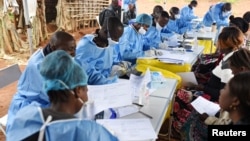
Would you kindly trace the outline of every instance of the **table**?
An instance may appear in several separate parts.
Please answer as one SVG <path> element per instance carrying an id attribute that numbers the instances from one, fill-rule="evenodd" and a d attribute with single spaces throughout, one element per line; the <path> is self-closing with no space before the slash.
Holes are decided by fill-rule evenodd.
<path id="1" fill-rule="evenodd" d="M 167 78 L 166 81 L 167 85 L 166 88 L 162 88 L 158 89 L 151 94 L 150 96 L 155 97 L 163 98 L 172 99 L 172 96 L 174 95 L 172 95 L 175 91 L 177 84 L 177 80 L 175 79 L 171 79 Z"/>
<path id="2" fill-rule="evenodd" d="M 201 40 L 210 41 L 211 42 L 210 51 L 210 55 L 212 53 L 213 45 L 214 47 L 214 42 L 216 34 L 216 32 L 199 32 L 195 33 L 197 34 L 197 40 Z M 206 47 L 207 46 L 204 46 L 205 50 L 207 50 Z"/>
<path id="3" fill-rule="evenodd" d="M 174 97 L 174 93 L 176 89 L 177 81 L 178 80 L 172 79 L 166 79 L 168 84 L 167 87 L 163 88 L 157 90 L 149 96 L 149 98 L 147 102 L 140 110 L 142 112 L 153 117 L 149 120 L 151 121 L 153 128 L 154 128 L 156 133 L 159 134 L 159 132 L 164 121 L 166 113 L 167 113 L 168 109 L 172 109 L 173 104 L 172 106 L 172 101 Z M 122 117 L 120 118 L 124 119 L 143 118 L 150 118 L 139 112 L 137 113 L 136 113 Z M 168 107 L 170 107 L 171 105 L 171 108 Z"/>
<path id="4" fill-rule="evenodd" d="M 155 67 L 175 73 L 182 72 L 190 72 L 192 67 L 195 63 L 197 60 L 199 56 L 203 52 L 204 48 L 203 46 L 197 46 L 199 47 L 194 47 L 193 52 L 177 53 L 172 52 L 174 51 L 166 50 L 160 50 L 164 53 L 163 54 L 162 56 L 158 56 L 158 59 L 154 58 L 144 58 L 142 57 L 137 59 L 137 65 L 146 65 Z M 160 61 L 163 58 L 180 59 L 184 61 L 184 64 L 173 64 L 167 63 Z"/>

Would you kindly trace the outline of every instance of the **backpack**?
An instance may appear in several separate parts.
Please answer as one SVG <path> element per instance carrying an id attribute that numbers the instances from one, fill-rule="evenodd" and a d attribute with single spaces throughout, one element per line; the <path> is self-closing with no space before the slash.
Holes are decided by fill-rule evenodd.
<path id="1" fill-rule="evenodd" d="M 109 17 L 113 17 L 116 16 L 115 12 L 112 10 L 108 8 L 106 8 L 102 10 L 99 14 L 99 23 L 102 27 L 104 23 Z"/>

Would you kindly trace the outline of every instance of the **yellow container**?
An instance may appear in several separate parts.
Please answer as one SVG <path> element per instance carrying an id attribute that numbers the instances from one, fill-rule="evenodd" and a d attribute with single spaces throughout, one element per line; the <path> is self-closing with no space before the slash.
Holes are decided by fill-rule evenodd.
<path id="1" fill-rule="evenodd" d="M 176 79 L 177 81 L 177 88 L 180 88 L 181 86 L 181 81 L 182 81 L 180 76 L 170 71 L 159 68 L 152 66 L 144 64 L 137 64 L 136 66 L 136 70 L 140 72 L 145 73 L 148 67 L 150 70 L 151 71 L 158 71 L 162 73 L 162 74 L 165 78 L 169 78 Z"/>
<path id="2" fill-rule="evenodd" d="M 182 64 L 184 65 L 173 64 L 169 64 L 158 61 L 160 60 L 154 59 L 137 59 L 137 63 L 138 65 L 143 64 L 156 67 L 157 68 L 164 69 L 162 70 L 167 70 L 174 73 L 183 72 L 190 72 L 191 70 L 191 65 L 186 63 Z"/>

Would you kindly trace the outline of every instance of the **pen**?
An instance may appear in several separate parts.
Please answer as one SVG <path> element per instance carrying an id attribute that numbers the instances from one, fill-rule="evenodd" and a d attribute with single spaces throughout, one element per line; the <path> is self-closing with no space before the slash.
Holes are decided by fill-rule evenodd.
<path id="1" fill-rule="evenodd" d="M 151 119 L 153 119 L 153 117 L 141 111 L 138 112 L 140 113 L 147 117 Z"/>
<path id="2" fill-rule="evenodd" d="M 140 106 L 138 107 L 143 107 L 143 105 L 136 103 L 132 103 L 135 105 Z"/>

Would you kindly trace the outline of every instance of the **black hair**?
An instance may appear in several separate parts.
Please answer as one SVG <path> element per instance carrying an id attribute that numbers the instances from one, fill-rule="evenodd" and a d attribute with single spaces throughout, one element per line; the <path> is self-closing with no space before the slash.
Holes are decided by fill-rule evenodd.
<path id="1" fill-rule="evenodd" d="M 242 48 L 238 50 L 239 51 L 234 52 L 232 56 L 229 58 L 230 66 L 236 67 L 237 68 L 244 67 L 248 69 L 249 71 L 250 69 L 250 50 L 249 50 L 245 48 Z"/>
<path id="2" fill-rule="evenodd" d="M 156 5 L 153 10 L 152 16 L 154 17 L 158 14 L 162 12 L 164 10 L 162 6 L 158 5 Z"/>
<path id="3" fill-rule="evenodd" d="M 163 11 L 162 12 L 156 15 L 155 19 L 158 19 L 160 17 L 166 18 L 170 18 L 169 14 L 167 13 L 169 12 Z"/>
<path id="4" fill-rule="evenodd" d="M 68 102 L 69 100 L 70 94 L 71 94 L 69 90 L 49 90 L 47 94 L 48 94 L 50 102 L 51 103 L 55 104 L 60 103 Z"/>
<path id="5" fill-rule="evenodd" d="M 234 25 L 240 29 L 243 33 L 246 33 L 248 30 L 249 29 L 249 25 L 243 18 L 239 17 L 234 17 L 232 14 L 229 18 L 230 20 L 230 24 Z"/>
<path id="6" fill-rule="evenodd" d="M 239 102 L 239 104 L 236 108 L 240 113 L 243 116 L 241 120 L 242 120 L 248 124 L 250 123 L 250 111 L 249 113 L 250 105 L 250 86 L 249 88 L 250 80 L 250 72 L 248 71 L 246 72 L 242 72 L 235 75 L 234 76 L 229 82 L 228 84 L 229 88 L 229 94 L 238 98 Z"/>
<path id="7" fill-rule="evenodd" d="M 189 3 L 192 5 L 197 5 L 199 3 L 195 0 L 193 0 Z"/>
<path id="8" fill-rule="evenodd" d="M 170 17 L 167 11 L 162 11 L 160 15 L 161 17 L 168 18 Z"/>
<path id="9" fill-rule="evenodd" d="M 178 7 L 172 7 L 169 12 L 171 13 L 169 14 L 176 14 L 180 11 Z"/>
<path id="10" fill-rule="evenodd" d="M 232 5 L 231 7 L 231 3 L 227 2 L 225 3 L 224 3 L 223 7 L 223 11 L 228 10 L 226 11 L 231 11 Z"/>
<path id="11" fill-rule="evenodd" d="M 104 23 L 103 27 L 105 28 L 106 32 L 108 32 L 113 35 L 117 33 L 116 32 L 120 29 L 123 29 L 124 27 L 124 26 L 120 20 L 119 18 L 115 17 L 109 17 L 107 21 L 107 22 Z"/>
<path id="12" fill-rule="evenodd" d="M 245 19 L 247 23 L 250 23 L 250 11 L 246 11 L 248 12 L 244 13 L 243 17 L 244 21 Z"/>
<path id="13" fill-rule="evenodd" d="M 66 32 L 62 31 L 58 31 L 56 32 L 52 35 L 52 36 L 50 40 L 50 46 L 58 47 L 60 45 L 70 41 L 75 40 L 73 36 L 70 34 Z"/>

